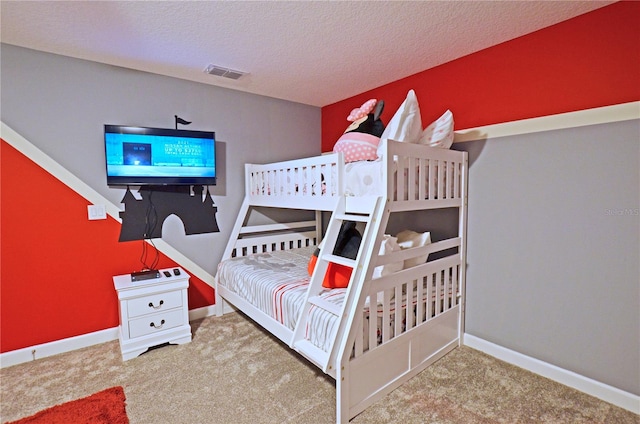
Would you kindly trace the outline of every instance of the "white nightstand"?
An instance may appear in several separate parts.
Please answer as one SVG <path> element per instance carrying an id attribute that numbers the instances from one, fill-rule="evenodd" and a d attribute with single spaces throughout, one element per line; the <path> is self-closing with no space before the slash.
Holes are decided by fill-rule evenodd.
<path id="1" fill-rule="evenodd" d="M 113 277 L 114 285 L 117 292 L 119 301 L 120 333 L 119 337 L 123 360 L 127 360 L 136 357 L 150 348 L 164 343 L 183 344 L 191 341 L 191 330 L 188 318 L 188 300 L 187 289 L 189 285 L 189 275 L 181 268 L 160 269 L 160 277 L 139 281 L 131 281 L 131 274 L 126 274 Z"/>

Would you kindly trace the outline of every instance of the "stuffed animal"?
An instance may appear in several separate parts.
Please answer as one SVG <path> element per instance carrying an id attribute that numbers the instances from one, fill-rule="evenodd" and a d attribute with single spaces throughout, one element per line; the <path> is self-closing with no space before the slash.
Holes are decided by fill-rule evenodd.
<path id="1" fill-rule="evenodd" d="M 337 142 L 332 150 L 335 152 L 343 152 L 345 157 L 345 162 L 351 162 L 365 160 L 377 160 L 377 148 L 385 128 L 380 116 L 384 108 L 384 100 L 370 99 L 359 108 L 353 110 L 347 118 L 351 123 Z"/>

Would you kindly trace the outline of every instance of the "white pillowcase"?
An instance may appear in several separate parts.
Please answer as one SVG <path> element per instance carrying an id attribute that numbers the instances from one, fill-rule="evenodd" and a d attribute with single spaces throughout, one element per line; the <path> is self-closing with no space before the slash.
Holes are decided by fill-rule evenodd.
<path id="1" fill-rule="evenodd" d="M 401 271 L 404 265 L 402 261 L 400 261 L 376 267 L 373 272 L 373 278 L 377 278 L 397 272 Z M 384 255 L 389 254 L 395 251 L 399 251 L 401 250 L 400 246 L 396 243 L 396 237 L 385 234 L 380 248 L 379 255 Z"/>
<path id="2" fill-rule="evenodd" d="M 418 143 L 434 147 L 444 148 L 447 149 L 451 147 L 454 137 L 454 121 L 452 112 L 448 109 L 442 116 L 425 128 L 420 137 Z"/>
<path id="3" fill-rule="evenodd" d="M 419 141 L 422 131 L 422 124 L 418 101 L 414 90 L 409 90 L 406 98 L 387 125 L 381 137 L 382 141 L 378 147 L 378 156 L 381 156 L 386 145 L 386 139 L 390 139 L 401 142 L 416 143 Z"/>
<path id="4" fill-rule="evenodd" d="M 405 249 L 424 246 L 431 243 L 430 232 L 419 233 L 409 230 L 405 230 L 397 234 L 397 242 L 401 249 Z M 403 269 L 405 269 L 425 263 L 428 257 L 428 254 L 405 260 L 404 263 Z"/>

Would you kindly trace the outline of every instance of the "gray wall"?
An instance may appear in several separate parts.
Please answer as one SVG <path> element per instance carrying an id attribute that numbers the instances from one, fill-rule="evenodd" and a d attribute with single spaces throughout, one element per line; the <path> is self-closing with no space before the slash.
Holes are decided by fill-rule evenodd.
<path id="1" fill-rule="evenodd" d="M 466 330 L 469 334 L 635 394 L 640 394 L 640 232 L 639 199 L 640 123 L 636 120 L 466 143 L 457 146 L 470 152 L 467 303 Z"/>
<path id="2" fill-rule="evenodd" d="M 163 229 L 163 239 L 212 275 L 222 254 L 244 194 L 244 162 L 258 163 L 317 155 L 320 151 L 320 108 L 162 76 L 1 44 L 1 117 L 4 122 L 84 182 L 122 209 L 123 189 L 107 187 L 104 167 L 103 124 L 121 124 L 168 128 L 174 128 L 174 114 L 193 123 L 180 128 L 215 131 L 218 143 L 219 177 L 218 185 L 210 187 L 218 210 L 216 217 L 221 233 L 185 236 L 180 221 L 173 216 L 166 220 Z"/>

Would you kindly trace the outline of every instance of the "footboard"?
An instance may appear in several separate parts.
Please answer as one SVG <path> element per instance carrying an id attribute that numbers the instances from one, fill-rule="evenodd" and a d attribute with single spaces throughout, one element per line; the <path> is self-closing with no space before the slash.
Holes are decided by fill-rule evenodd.
<path id="1" fill-rule="evenodd" d="M 343 186 L 344 160 L 341 152 L 309 158 L 266 164 L 245 164 L 245 190 L 251 205 L 332 211 L 335 207 L 338 198 L 343 195 L 344 190 Z"/>
<path id="2" fill-rule="evenodd" d="M 361 299 L 365 312 L 354 322 L 342 353 L 340 372 L 336 377 L 339 399 L 338 406 L 344 422 L 351 418 L 457 346 L 460 338 L 464 288 L 464 272 L 462 262 L 462 238 L 456 237 L 421 248 L 423 252 L 431 253 L 451 249 L 457 249 L 457 253 L 369 281 L 365 285 Z M 406 259 L 408 252 L 398 252 L 379 257 L 377 265 Z"/>

